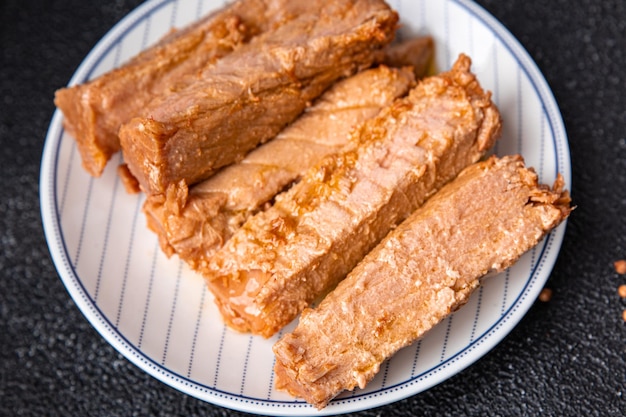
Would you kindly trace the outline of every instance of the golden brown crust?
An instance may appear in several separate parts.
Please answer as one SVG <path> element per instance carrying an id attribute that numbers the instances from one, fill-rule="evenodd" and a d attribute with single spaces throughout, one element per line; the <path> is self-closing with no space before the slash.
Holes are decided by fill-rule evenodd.
<path id="1" fill-rule="evenodd" d="M 360 73 L 339 82 L 326 92 L 294 122 L 282 131 L 276 138 L 253 151 L 240 162 L 227 167 L 212 177 L 188 189 L 182 181 L 178 184 L 169 186 L 165 198 L 159 195 L 147 197 L 144 210 L 153 223 L 151 228 L 159 234 L 161 245 L 166 253 L 175 253 L 194 268 L 198 265 L 205 265 L 211 257 L 249 217 L 271 202 L 274 196 L 299 179 L 305 171 L 326 156 L 339 152 L 348 142 L 350 132 L 355 125 L 373 117 L 396 98 L 404 96 L 414 84 L 414 78 L 409 69 L 395 69 L 381 66 Z"/>
<path id="2" fill-rule="evenodd" d="M 292 121 L 318 96 L 335 81 L 372 65 L 381 51 L 393 38 L 398 17 L 382 0 L 345 0 L 330 2 L 319 0 L 304 0 L 289 3 L 288 10 L 299 7 L 305 11 L 285 23 L 256 37 L 219 61 L 200 76 L 193 84 L 152 101 L 141 117 L 135 117 L 120 127 L 119 134 L 125 160 L 147 194 L 164 193 L 168 186 L 182 180 L 191 185 L 209 177 L 220 168 L 242 159 L 244 155 L 258 145 L 270 139 Z"/>
<path id="3" fill-rule="evenodd" d="M 143 108 L 156 96 L 178 88 L 193 79 L 196 73 L 231 52 L 239 45 L 247 41 L 267 25 L 264 9 L 268 7 L 263 0 L 241 0 L 209 15 L 187 28 L 171 32 L 155 45 L 144 51 L 120 67 L 112 70 L 89 82 L 58 90 L 55 95 L 55 104 L 64 113 L 64 128 L 76 139 L 84 168 L 93 176 L 100 176 L 110 157 L 120 149 L 118 131 L 121 125 L 142 112 Z"/>
<path id="4" fill-rule="evenodd" d="M 394 67 L 401 67 L 408 66 L 412 68 L 417 79 L 420 79 L 427 75 L 433 75 L 428 73 L 432 65 L 434 58 L 434 39 L 430 36 L 423 36 L 406 40 L 391 45 L 385 49 L 385 55 L 383 62 L 387 65 Z"/>
<path id="5" fill-rule="evenodd" d="M 295 318 L 304 307 L 336 285 L 388 231 L 404 219 L 429 196 L 454 177 L 467 165 L 478 160 L 495 141 L 501 129 L 497 109 L 469 71 L 469 58 L 461 55 L 451 71 L 421 81 L 405 98 L 398 100 L 379 115 L 360 126 L 354 133 L 352 147 L 341 154 L 327 159 L 312 169 L 289 191 L 278 196 L 271 208 L 250 218 L 212 259 L 208 267 L 201 269 L 227 323 L 238 330 L 249 331 L 268 337 Z"/>
<path id="6" fill-rule="evenodd" d="M 479 286 L 481 276 L 507 268 L 568 216 L 571 210 L 569 195 L 562 188 L 562 179 L 558 178 L 553 188 L 539 185 L 534 171 L 525 168 L 521 157 L 513 156 L 500 159 L 494 157 L 465 169 L 457 179 L 438 192 L 421 208 L 392 232 L 314 309 L 307 309 L 302 313 L 299 324 L 293 332 L 282 337 L 274 347 L 276 358 L 276 386 L 321 408 L 342 391 L 365 386 L 378 371 L 381 363 L 401 348 L 413 342 L 448 315 L 466 303 L 473 290 Z"/>

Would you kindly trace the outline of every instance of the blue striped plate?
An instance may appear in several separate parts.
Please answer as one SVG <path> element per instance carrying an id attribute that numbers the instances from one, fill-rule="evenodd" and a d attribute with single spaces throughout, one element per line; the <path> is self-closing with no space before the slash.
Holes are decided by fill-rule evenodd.
<path id="1" fill-rule="evenodd" d="M 62 114 L 57 111 L 52 119 L 44 149 L 40 182 L 41 210 L 48 244 L 60 277 L 79 308 L 103 337 L 132 362 L 158 379 L 190 395 L 218 405 L 247 412 L 276 415 L 337 414 L 375 407 L 414 395 L 454 375 L 484 355 L 509 333 L 531 306 L 551 272 L 563 239 L 564 224 L 508 271 L 490 279 L 459 312 L 443 322 L 420 341 L 402 351 L 384 364 L 379 374 L 366 389 L 342 394 L 321 412 L 275 389 L 272 370 L 274 360 L 271 347 L 277 338 L 267 340 L 230 331 L 223 326 L 217 310 L 200 277 L 174 257 L 168 260 L 159 249 L 156 236 L 147 230 L 141 209 L 143 196 L 127 195 L 114 170 L 121 159 L 111 161 L 101 178 L 93 179 L 83 169 L 74 141 L 62 128 Z M 492 92 L 504 118 L 504 132 L 495 152 L 501 155 L 519 153 L 537 170 L 543 182 L 551 183 L 560 171 L 571 188 L 570 160 L 567 137 L 557 104 L 543 76 L 520 44 L 496 19 L 469 0 L 396 0 L 389 2 L 400 14 L 403 25 L 401 35 L 431 34 L 435 39 L 437 68 L 448 69 L 461 51 L 470 55 L 481 83 Z M 81 83 L 113 68 L 156 41 L 172 27 L 182 27 L 222 4 L 221 0 L 154 0 L 144 3 L 113 28 L 90 52 L 69 83 Z"/>

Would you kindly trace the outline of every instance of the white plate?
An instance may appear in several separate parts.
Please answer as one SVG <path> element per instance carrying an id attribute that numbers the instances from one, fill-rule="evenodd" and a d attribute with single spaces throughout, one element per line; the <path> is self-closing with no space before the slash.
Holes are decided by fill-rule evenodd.
<path id="1" fill-rule="evenodd" d="M 212 403 L 242 411 L 274 415 L 337 414 L 375 407 L 414 395 L 454 375 L 477 360 L 506 336 L 532 305 L 550 273 L 557 256 L 564 233 L 564 224 L 508 271 L 488 280 L 465 307 L 435 328 L 427 336 L 385 363 L 376 379 L 365 389 L 342 395 L 321 412 L 274 389 L 272 369 L 274 360 L 271 347 L 277 338 L 267 340 L 233 332 L 224 328 L 217 310 L 201 279 L 176 258 L 168 259 L 160 252 L 155 235 L 147 230 L 141 209 L 142 197 L 126 194 L 114 170 L 120 159 L 113 159 L 100 179 L 93 179 L 83 170 L 74 140 L 62 129 L 62 114 L 57 111 L 52 119 L 43 154 L 40 184 L 42 218 L 51 254 L 63 282 L 81 311 L 107 341 L 140 368 L 162 381 L 190 395 Z M 536 168 L 542 180 L 551 184 L 559 171 L 571 187 L 569 148 L 561 116 L 550 89 L 533 61 L 507 30 L 483 9 L 468 0 L 398 0 L 389 2 L 402 15 L 403 35 L 425 33 L 435 36 L 437 67 L 448 69 L 460 51 L 469 54 L 482 85 L 491 90 L 504 118 L 504 135 L 496 150 L 498 154 L 522 153 L 528 164 Z M 96 45 L 72 78 L 71 84 L 80 83 L 115 67 L 160 38 L 172 26 L 181 27 L 222 4 L 220 0 L 152 0 L 142 5 L 120 22 Z"/>

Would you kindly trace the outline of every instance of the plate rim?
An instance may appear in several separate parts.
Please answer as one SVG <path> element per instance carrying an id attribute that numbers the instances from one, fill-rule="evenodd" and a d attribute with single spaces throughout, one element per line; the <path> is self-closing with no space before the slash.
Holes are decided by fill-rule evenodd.
<path id="1" fill-rule="evenodd" d="M 294 409 L 315 410 L 300 398 L 289 402 L 274 400 L 264 400 L 233 393 L 205 385 L 179 374 L 156 362 L 123 336 L 90 296 L 71 261 L 63 236 L 56 195 L 59 152 L 63 137 L 62 114 L 57 108 L 51 120 L 45 141 L 40 170 L 40 209 L 45 237 L 53 262 L 61 280 L 80 311 L 101 336 L 129 361 L 156 379 L 186 394 L 219 406 L 245 412 L 262 413 L 269 411 L 277 415 L 294 415 Z M 360 411 L 368 408 L 385 405 L 423 392 L 440 383 L 471 365 L 490 351 L 506 337 L 531 307 L 545 282 L 549 277 L 559 255 L 566 227 L 566 221 L 540 242 L 540 252 L 523 288 L 507 310 L 501 314 L 500 318 L 457 353 L 427 370 L 400 383 L 349 397 L 334 399 L 325 410 L 315 411 L 316 416 Z M 535 90 L 546 113 L 553 138 L 552 143 L 555 148 L 556 170 L 562 174 L 571 190 L 571 159 L 567 134 L 559 107 L 547 81 L 530 55 L 508 29 L 481 6 L 469 0 L 445 0 L 461 6 L 485 25 L 509 51 L 526 75 Z M 178 0 L 150 0 L 135 8 L 110 29 L 89 52 L 72 76 L 68 85 L 73 85 L 87 80 L 101 60 L 136 23 L 154 11 Z M 433 379 L 421 389 L 412 391 L 409 387 L 437 373 L 444 375 Z M 452 369 L 451 365 L 462 358 L 468 358 L 460 366 Z"/>

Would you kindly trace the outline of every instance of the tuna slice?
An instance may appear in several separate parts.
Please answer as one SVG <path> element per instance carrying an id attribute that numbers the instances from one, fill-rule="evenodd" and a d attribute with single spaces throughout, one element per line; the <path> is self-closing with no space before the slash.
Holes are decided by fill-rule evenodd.
<path id="1" fill-rule="evenodd" d="M 405 98 L 400 99 L 355 130 L 353 142 L 345 152 L 326 159 L 303 176 L 302 180 L 288 191 L 279 195 L 271 208 L 250 218 L 213 257 L 206 268 L 201 269 L 226 322 L 236 329 L 269 337 L 293 319 L 310 303 L 333 287 L 392 229 L 424 202 L 426 198 L 457 175 L 463 168 L 479 159 L 494 143 L 500 132 L 500 116 L 488 93 L 484 92 L 470 70 L 470 58 L 461 55 L 451 71 L 422 80 Z"/>
<path id="2" fill-rule="evenodd" d="M 272 138 L 306 108 L 308 104 L 338 79 L 370 66 L 382 55 L 382 48 L 393 40 L 398 17 L 382 0 L 344 0 L 329 2 L 322 0 L 300 0 L 289 5 L 293 9 L 300 3 L 303 12 L 295 14 L 293 19 L 254 38 L 217 62 L 192 84 L 173 93 L 156 98 L 145 111 L 145 117 L 135 117 L 121 127 L 119 134 L 125 161 L 145 192 L 151 194 L 164 193 L 169 185 L 183 180 L 190 185 L 205 179 L 222 167 L 242 159 L 245 154 L 257 145 Z"/>
<path id="3" fill-rule="evenodd" d="M 425 76 L 432 67 L 434 55 L 434 41 L 432 37 L 428 36 L 422 36 L 391 44 L 385 51 L 385 55 L 384 60 L 385 64 L 394 67 L 412 66 L 417 79 Z"/>
<path id="4" fill-rule="evenodd" d="M 314 309 L 305 309 L 294 331 L 281 338 L 273 347 L 276 357 L 276 386 L 321 408 L 342 391 L 363 388 L 379 371 L 381 363 L 400 349 L 412 343 L 444 318 L 467 302 L 470 295 L 479 285 L 482 276 L 508 268 L 570 214 L 570 200 L 559 175 L 552 190 L 537 183 L 537 177 L 533 169 L 526 169 L 521 157 L 513 156 L 500 159 L 494 157 L 466 168 L 457 179 L 443 188 L 389 235 Z"/>
<path id="5" fill-rule="evenodd" d="M 234 50 L 238 46 L 260 32 L 267 31 L 269 26 L 275 24 L 277 11 L 289 4 L 289 0 L 239 0 L 214 13 L 210 14 L 187 28 L 170 33 L 157 44 L 141 53 L 124 65 L 86 83 L 58 90 L 55 97 L 55 104 L 64 114 L 64 127 L 76 139 L 84 168 L 93 176 L 99 176 L 112 155 L 120 150 L 118 131 L 121 125 L 139 114 L 155 96 L 168 93 L 192 81 L 198 72 Z"/>
<path id="6" fill-rule="evenodd" d="M 212 254 L 223 245 L 248 217 L 258 211 L 277 194 L 302 176 L 307 169 L 318 163 L 327 155 L 337 153 L 348 143 L 349 133 L 356 125 L 378 114 L 381 109 L 397 98 L 405 95 L 414 83 L 414 78 L 409 69 L 395 69 L 382 66 L 377 68 L 364 71 L 337 83 L 325 93 L 294 122 L 286 128 L 274 139 L 254 150 L 240 162 L 227 167 L 208 179 L 190 188 L 182 181 L 176 185 L 170 185 L 165 195 L 148 196 L 144 205 L 149 227 L 158 234 L 162 249 L 169 255 L 176 253 L 192 267 L 206 263 Z"/>

